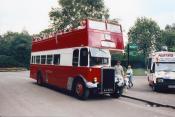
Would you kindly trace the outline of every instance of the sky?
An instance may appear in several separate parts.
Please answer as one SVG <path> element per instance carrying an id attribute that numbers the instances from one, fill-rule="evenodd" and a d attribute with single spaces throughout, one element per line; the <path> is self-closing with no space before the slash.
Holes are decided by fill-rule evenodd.
<path id="1" fill-rule="evenodd" d="M 57 0 L 0 0 L 0 35 L 3 34 L 8 31 L 21 32 L 22 30 L 26 30 L 31 34 L 36 34 L 45 29 L 48 28 L 50 23 L 48 14 L 52 7 L 56 7 L 58 4 L 57 5 Z M 117 18 L 122 25 L 125 34 L 127 33 L 129 29 L 133 26 L 135 22 L 138 17 L 142 17 L 144 16 L 152 19 L 156 21 L 161 28 L 162 30 L 167 25 L 165 24 L 170 24 L 175 23 L 175 0 L 104 0 L 106 6 L 109 10 L 110 16 L 110 18 Z"/>

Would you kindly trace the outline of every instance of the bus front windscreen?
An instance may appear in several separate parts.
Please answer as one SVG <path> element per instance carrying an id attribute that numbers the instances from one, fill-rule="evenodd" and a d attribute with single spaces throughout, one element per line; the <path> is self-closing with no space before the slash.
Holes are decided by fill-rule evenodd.
<path id="1" fill-rule="evenodd" d="M 155 66 L 155 71 L 159 72 L 162 71 L 171 72 L 175 72 L 175 63 L 156 63 Z"/>
<path id="2" fill-rule="evenodd" d="M 90 66 L 103 65 L 108 65 L 109 62 L 107 61 L 109 61 L 108 58 L 94 57 L 90 57 Z"/>
<path id="3" fill-rule="evenodd" d="M 109 50 L 95 48 L 91 48 L 90 51 L 90 66 L 101 65 L 108 65 L 109 63 L 110 54 Z"/>

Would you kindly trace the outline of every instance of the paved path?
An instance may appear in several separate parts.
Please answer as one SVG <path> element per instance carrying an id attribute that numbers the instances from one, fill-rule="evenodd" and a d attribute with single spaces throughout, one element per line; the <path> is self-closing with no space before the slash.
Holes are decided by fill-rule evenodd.
<path id="1" fill-rule="evenodd" d="M 163 108 L 151 107 L 144 103 L 126 98 L 114 99 L 110 97 L 103 97 L 93 98 L 86 101 L 81 101 L 65 93 L 61 93 L 60 91 L 51 89 L 47 87 L 41 87 L 36 84 L 36 81 L 29 79 L 29 72 L 0 72 L 0 117 L 17 116 L 38 116 L 67 117 L 137 117 L 141 115 L 143 117 L 174 117 L 175 113 L 174 109 L 167 108 Z M 135 88 L 130 92 L 129 90 L 128 93 L 132 93 L 137 91 L 152 94 L 150 91 L 142 90 L 144 89 Z M 166 94 L 161 94 L 164 95 Z"/>
<path id="2" fill-rule="evenodd" d="M 152 91 L 151 87 L 148 84 L 147 78 L 144 76 L 137 76 L 136 78 L 135 76 L 134 83 L 134 87 L 132 89 L 126 90 L 128 91 L 124 93 L 124 95 L 137 98 L 158 103 L 165 105 L 167 105 L 174 106 L 175 108 L 175 92 L 169 92 L 165 93 L 161 92 L 156 92 Z"/>

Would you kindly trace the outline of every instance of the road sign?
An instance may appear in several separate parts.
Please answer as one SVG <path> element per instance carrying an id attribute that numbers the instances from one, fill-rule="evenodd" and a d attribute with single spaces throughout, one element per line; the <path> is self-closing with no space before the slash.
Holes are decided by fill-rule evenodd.
<path id="1" fill-rule="evenodd" d="M 129 48 L 132 49 L 137 49 L 139 47 L 135 44 L 129 44 Z"/>

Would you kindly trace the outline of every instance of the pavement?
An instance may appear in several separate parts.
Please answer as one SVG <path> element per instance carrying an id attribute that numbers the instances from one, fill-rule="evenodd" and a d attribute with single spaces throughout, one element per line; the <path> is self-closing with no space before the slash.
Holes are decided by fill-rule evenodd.
<path id="1" fill-rule="evenodd" d="M 148 84 L 148 82 L 146 76 L 135 76 L 134 81 L 134 87 L 126 91 L 125 90 L 124 96 L 126 96 L 134 98 L 143 100 L 151 102 L 157 103 L 161 105 L 165 105 L 170 106 L 175 108 L 175 92 L 171 91 L 170 93 L 170 91 L 164 92 L 158 92 L 152 91 L 152 89 Z"/>
<path id="2" fill-rule="evenodd" d="M 119 99 L 115 99 L 108 96 L 98 97 L 92 97 L 88 100 L 84 101 L 79 100 L 73 97 L 66 92 L 55 89 L 48 87 L 42 87 L 37 85 L 35 80 L 29 79 L 29 71 L 22 71 L 20 72 L 0 72 L 0 117 L 16 116 L 17 117 L 25 116 L 30 117 L 42 116 L 57 117 L 116 117 L 136 117 L 140 116 L 145 117 L 174 117 L 175 113 L 174 109 L 161 107 L 152 107 L 146 103 L 141 101 L 131 99 L 123 97 Z M 128 90 L 125 94 L 147 99 L 148 98 L 159 98 L 154 101 L 159 101 L 163 103 L 175 103 L 171 102 L 173 98 L 174 98 L 174 94 L 167 95 L 167 94 L 156 93 L 152 92 L 150 88 L 148 87 L 144 77 L 135 79 L 135 85 L 133 89 Z M 170 102 L 161 100 L 167 98 Z"/>

